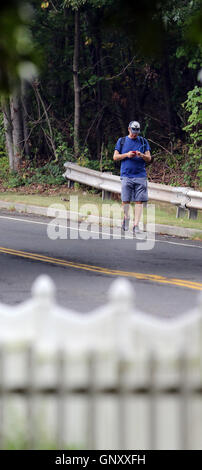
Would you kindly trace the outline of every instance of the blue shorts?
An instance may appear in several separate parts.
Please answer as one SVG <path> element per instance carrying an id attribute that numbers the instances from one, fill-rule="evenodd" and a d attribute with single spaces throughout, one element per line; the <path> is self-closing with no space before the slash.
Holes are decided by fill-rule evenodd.
<path id="1" fill-rule="evenodd" d="M 147 202 L 148 200 L 148 195 L 147 178 L 137 178 L 121 177 L 122 186 L 121 197 L 122 202 Z"/>

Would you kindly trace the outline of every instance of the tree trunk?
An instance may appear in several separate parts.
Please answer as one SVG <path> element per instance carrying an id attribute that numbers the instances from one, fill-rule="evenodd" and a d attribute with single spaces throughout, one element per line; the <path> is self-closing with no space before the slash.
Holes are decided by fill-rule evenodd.
<path id="1" fill-rule="evenodd" d="M 175 114 L 176 114 L 173 108 L 172 99 L 172 88 L 170 71 L 169 62 L 169 52 L 167 44 L 165 44 L 164 51 L 163 73 L 163 82 L 164 96 L 166 112 L 167 116 L 168 128 L 168 134 L 171 140 L 172 140 L 172 135 L 174 134 L 175 130 L 176 121 Z"/>
<path id="2" fill-rule="evenodd" d="M 21 98 L 19 90 L 15 89 L 11 98 L 11 115 L 13 130 L 13 152 L 14 156 L 13 161 L 13 167 L 14 171 L 18 171 L 19 166 L 23 153 L 23 149 L 24 137 L 23 133 L 22 116 L 21 112 L 22 112 Z"/>
<path id="3" fill-rule="evenodd" d="M 128 122 L 124 122 L 123 118 L 123 114 L 121 108 L 121 107 L 118 102 L 115 102 L 116 116 L 118 120 L 122 135 L 123 136 L 127 135 Z"/>
<path id="4" fill-rule="evenodd" d="M 96 132 L 97 144 L 97 158 L 98 162 L 102 157 L 102 153 L 101 151 L 102 145 L 102 92 L 101 81 L 97 80 L 97 104 L 98 120 Z M 99 79 L 102 75 L 101 64 L 101 55 L 102 47 L 100 29 L 100 23 L 99 25 L 97 21 L 97 27 L 95 32 L 96 42 L 96 46 L 95 50 L 96 56 L 96 74 Z"/>
<path id="5" fill-rule="evenodd" d="M 78 156 L 79 152 L 79 137 L 80 115 L 80 96 L 79 73 L 79 32 L 80 14 L 79 10 L 75 10 L 75 21 L 74 44 L 74 48 L 73 67 L 73 71 L 74 93 L 74 150 L 75 156 Z"/>
<path id="6" fill-rule="evenodd" d="M 27 109 L 27 90 L 28 84 L 26 80 L 22 80 L 21 87 L 21 91 L 22 111 L 22 123 L 23 127 L 24 143 L 24 152 L 27 157 L 29 154 L 29 135 L 28 128 Z"/>
<path id="7" fill-rule="evenodd" d="M 169 86 L 168 67 L 168 66 L 165 60 L 163 67 L 163 80 L 164 78 L 163 84 L 164 96 L 166 113 L 167 117 L 168 133 L 169 137 L 171 138 L 172 129 L 171 120 L 171 112 L 170 93 Z"/>
<path id="8" fill-rule="evenodd" d="M 4 125 L 6 140 L 6 146 L 8 154 L 9 160 L 9 166 L 12 171 L 14 168 L 14 163 L 13 144 L 13 140 L 12 125 L 11 114 L 10 103 L 8 98 L 2 98 L 2 108 L 4 121 Z"/>

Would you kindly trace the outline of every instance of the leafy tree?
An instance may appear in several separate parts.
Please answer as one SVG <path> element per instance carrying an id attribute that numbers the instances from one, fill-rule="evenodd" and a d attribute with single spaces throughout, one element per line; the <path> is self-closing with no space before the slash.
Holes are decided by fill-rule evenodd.
<path id="1" fill-rule="evenodd" d="M 200 53 L 198 29 L 192 26 L 198 24 L 200 16 L 200 1 L 174 0 L 143 0 L 136 4 L 128 0 L 56 0 L 52 1 L 30 0 L 26 4 L 32 7 L 34 14 L 28 22 L 31 31 L 32 43 L 30 53 L 36 51 L 40 64 L 40 75 L 30 86 L 21 81 L 18 91 L 18 107 L 21 118 L 23 134 L 17 141 L 23 141 L 23 152 L 35 161 L 39 166 L 53 158 L 57 164 L 65 155 L 69 157 L 72 147 L 76 157 L 85 164 L 96 168 L 109 169 L 115 140 L 119 137 L 127 134 L 127 123 L 134 118 L 141 122 L 143 134 L 150 138 L 154 151 L 162 147 L 172 154 L 182 152 L 189 135 L 182 130 L 185 125 L 181 103 L 187 99 L 187 93 L 198 85 L 197 78 L 199 67 Z M 13 137 L 11 103 L 8 98 L 3 104 L 7 143 L 12 149 L 14 144 Z M 168 153 L 164 152 L 162 165 L 166 165 Z M 25 37 L 23 32 L 21 39 L 22 45 Z M 15 78 L 15 72 L 10 74 Z"/>
<path id="2" fill-rule="evenodd" d="M 74 95 L 74 152 L 76 157 L 78 156 L 80 147 L 79 142 L 80 120 L 80 110 L 81 106 L 80 99 L 80 93 L 79 70 L 79 52 L 80 30 L 80 9 L 85 5 L 89 5 L 95 8 L 100 8 L 105 5 L 107 0 L 64 0 L 64 5 L 71 7 L 74 12 L 74 45 L 73 68 Z M 95 83 L 94 82 L 94 77 L 91 77 L 91 84 Z"/>
<path id="3" fill-rule="evenodd" d="M 202 131 L 201 127 L 202 119 L 202 89 L 197 86 L 195 86 L 193 90 L 189 91 L 187 99 L 183 104 L 183 106 L 187 112 L 188 115 L 187 124 L 184 128 L 184 131 L 188 134 L 189 138 L 189 148 L 188 152 L 189 158 L 188 162 L 185 163 L 184 168 L 187 175 L 187 179 L 190 184 L 191 178 L 190 172 L 195 166 L 198 171 L 198 175 L 200 179 L 200 184 L 202 184 L 202 175 L 201 152 Z"/>

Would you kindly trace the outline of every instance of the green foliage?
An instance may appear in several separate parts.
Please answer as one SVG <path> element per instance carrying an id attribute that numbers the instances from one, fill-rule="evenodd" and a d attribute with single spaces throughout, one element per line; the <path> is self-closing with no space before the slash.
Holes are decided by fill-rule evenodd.
<path id="1" fill-rule="evenodd" d="M 73 10 L 77 10 L 87 4 L 88 4 L 95 8 L 100 8 L 105 5 L 114 2 L 111 0 L 64 0 L 64 5 L 71 7 Z"/>
<path id="2" fill-rule="evenodd" d="M 176 169 L 179 167 L 179 163 L 180 165 L 182 164 L 184 160 L 184 156 L 182 154 L 178 154 L 172 155 L 168 154 L 166 157 L 166 165 L 170 168 L 175 170 Z"/>
<path id="3" fill-rule="evenodd" d="M 21 174 L 17 174 L 16 172 L 10 170 L 9 168 L 9 164 L 8 157 L 6 156 L 4 156 L 0 158 L 0 182 L 3 184 L 4 188 L 11 188 L 20 186 L 25 183 L 24 182 L 22 177 Z"/>
<path id="4" fill-rule="evenodd" d="M 202 131 L 201 127 L 202 121 L 202 89 L 197 86 L 195 86 L 193 90 L 189 91 L 187 100 L 182 105 L 188 113 L 187 125 L 182 129 L 188 134 L 189 142 L 189 147 L 188 154 L 189 158 L 183 166 L 186 176 L 188 182 L 191 182 L 190 177 L 190 171 L 195 167 L 198 171 L 197 175 L 200 179 L 200 183 L 202 182 L 201 173 L 201 149 Z"/>
<path id="5" fill-rule="evenodd" d="M 89 164 L 90 160 L 89 159 L 89 151 L 87 147 L 86 147 L 84 148 L 82 149 L 84 150 L 81 150 L 78 158 L 77 159 L 76 163 L 81 166 L 86 167 L 90 167 Z"/>
<path id="6" fill-rule="evenodd" d="M 28 25 L 31 15 L 31 10 L 30 1 L 27 6 L 26 3 L 21 0 L 8 0 L 1 2 L 0 8 L 0 42 L 1 46 L 0 69 L 0 92 L 10 92 L 15 82 L 20 78 L 30 78 L 30 75 L 36 74 L 36 68 L 33 62 L 37 61 L 35 55 Z"/>
<path id="7" fill-rule="evenodd" d="M 94 160 L 89 158 L 89 150 L 86 146 L 81 152 L 79 157 L 76 162 L 77 163 L 82 166 L 88 168 L 98 171 L 102 171 L 103 172 L 107 171 L 114 172 L 114 162 L 111 155 L 110 154 L 110 159 L 106 154 L 99 160 Z"/>
<path id="8" fill-rule="evenodd" d="M 4 156 L 0 158 L 0 181 L 4 188 L 11 188 L 18 187 L 24 184 L 23 178 L 21 174 L 19 172 L 19 174 L 9 169 L 9 161 L 7 156 Z"/>
<path id="9" fill-rule="evenodd" d="M 74 10 L 78 10 L 80 8 L 84 5 L 85 5 L 85 4 L 87 0 L 64 0 L 64 5 L 70 7 Z"/>
<path id="10" fill-rule="evenodd" d="M 5 156 L 1 156 L 0 161 L 0 179 L 5 180 L 7 180 L 9 172 L 9 162 L 7 157 Z"/>
<path id="11" fill-rule="evenodd" d="M 188 121 L 189 124 L 183 128 L 185 131 L 190 133 L 190 137 L 197 143 L 201 140 L 202 132 L 200 128 L 200 126 L 202 123 L 202 89 L 195 85 L 194 89 L 188 92 L 188 96 L 187 100 L 183 103 L 183 106 L 189 114 Z"/>
<path id="12" fill-rule="evenodd" d="M 166 163 L 173 172 L 182 171 L 182 182 L 184 170 L 187 183 L 194 176 L 195 168 L 200 178 L 201 172 L 200 164 L 196 156 L 199 149 L 194 132 L 198 132 L 194 127 L 183 133 L 184 117 L 181 106 L 187 94 L 195 85 L 200 65 L 201 50 L 198 44 L 198 21 L 200 17 L 200 1 L 172 0 L 142 0 L 136 4 L 130 0 L 64 0 L 44 1 L 32 0 L 25 2 L 22 9 L 21 0 L 8 0 L 0 9 L 0 26 L 4 23 L 0 31 L 0 37 L 8 50 L 9 71 L 14 77 L 20 60 L 25 60 L 35 50 L 43 63 L 37 85 L 44 104 L 43 108 L 32 87 L 28 85 L 25 103 L 27 110 L 30 160 L 19 171 L 19 175 L 13 174 L 7 170 L 7 184 L 13 187 L 23 184 L 48 183 L 52 184 L 63 181 L 62 174 L 65 170 L 62 166 L 64 161 L 75 161 L 73 154 L 74 122 L 74 89 L 72 68 L 74 49 L 75 10 L 80 9 L 79 33 L 80 37 L 79 60 L 79 74 L 81 110 L 80 129 L 80 145 L 86 147 L 82 150 L 77 162 L 89 168 L 116 173 L 120 172 L 120 164 L 114 162 L 112 158 L 115 143 L 119 137 L 126 135 L 128 122 L 133 119 L 141 121 L 141 135 L 151 139 L 152 151 L 155 155 L 158 148 L 164 148 L 174 153 L 173 158 L 166 155 Z M 0 114 L 0 158 L 6 156 L 3 129 L 3 120 Z M 194 145 L 194 154 L 185 153 L 186 132 L 189 140 L 189 151 Z M 158 44 L 164 53 L 161 57 L 152 53 Z M 35 15 L 25 18 L 26 12 L 32 6 Z M 149 170 L 151 174 L 158 178 L 153 165 Z M 43 109 L 46 109 L 51 128 L 51 132 Z M 55 163 L 47 162 L 51 158 L 55 158 Z M 7 5 L 12 7 L 7 16 Z M 187 115 L 192 114 L 188 109 L 184 108 Z M 56 149 L 56 156 L 53 150 L 53 141 Z M 182 162 L 176 153 L 183 156 Z M 2 65 L 5 58 L 2 53 Z M 187 127 L 193 123 L 187 121 Z M 15 39 L 15 47 L 11 46 Z M 56 172 L 59 164 L 60 172 Z M 196 31 L 192 30 L 195 23 Z"/>
<path id="13" fill-rule="evenodd" d="M 200 164 L 198 168 L 198 174 L 200 186 L 202 186 L 202 164 Z"/>
<path id="14" fill-rule="evenodd" d="M 28 185 L 36 183 L 41 184 L 55 185 L 59 185 L 64 184 L 64 179 L 62 175 L 64 172 L 64 159 L 60 158 L 60 160 L 56 163 L 52 162 L 54 161 L 49 162 L 42 166 L 30 166 L 27 171 L 22 174 L 23 181 L 25 185 Z"/>
<path id="15" fill-rule="evenodd" d="M 11 171 L 9 173 L 7 182 L 5 182 L 4 187 L 9 189 L 10 188 L 14 188 L 19 187 L 23 185 L 24 185 L 24 181 L 22 175 L 15 172 Z"/>
<path id="16" fill-rule="evenodd" d="M 106 158 L 103 158 L 101 162 L 97 160 L 88 160 L 87 165 L 87 167 L 98 171 L 107 172 L 113 172 L 114 174 L 114 162 L 112 158 L 110 160 Z M 101 167 L 102 165 L 102 169 Z"/>
<path id="17" fill-rule="evenodd" d="M 62 159 L 62 161 L 73 161 L 74 159 L 74 153 L 72 148 L 68 147 L 67 141 L 66 140 L 63 135 L 60 131 L 56 130 L 55 134 L 55 138 L 54 138 L 56 150 L 56 154 L 58 158 L 58 161 Z"/>
<path id="18" fill-rule="evenodd" d="M 82 153 L 80 160 L 82 165 L 100 168 L 100 161 L 94 156 L 100 154 L 102 142 L 108 150 L 109 158 L 103 156 L 103 171 L 111 171 L 113 150 L 116 140 L 127 131 L 127 123 L 133 118 L 141 121 L 142 134 L 165 147 L 169 144 L 171 137 L 173 142 L 182 136 L 181 104 L 185 98 L 187 91 L 193 87 L 193 81 L 198 72 L 196 62 L 199 52 L 193 53 L 193 47 L 187 57 L 185 32 L 189 20 L 198 9 L 198 0 L 196 7 L 191 3 L 181 0 L 177 3 L 173 0 L 144 0 L 135 5 L 129 0 L 72 0 L 49 2 L 43 2 L 44 8 L 35 0 L 31 0 L 36 12 L 32 22 L 32 32 L 37 50 L 43 50 L 44 64 L 40 78 L 40 91 L 47 108 L 52 128 L 58 159 L 62 156 L 69 160 L 69 149 L 73 144 L 74 130 L 74 92 L 72 68 L 74 49 L 74 10 L 80 8 L 80 20 L 79 79 L 81 94 L 80 145 L 88 146 L 88 154 Z M 31 97 L 29 105 L 32 114 L 33 130 L 30 123 L 32 156 L 40 154 L 41 158 L 49 159 L 49 130 L 43 122 L 36 126 L 38 118 L 38 108 L 35 100 Z M 156 20 L 152 18 L 155 12 L 157 18 L 164 18 L 166 27 L 166 42 L 168 70 L 164 70 L 161 59 L 152 56 L 145 58 L 140 51 L 141 38 L 152 47 L 152 40 L 159 36 L 156 26 Z M 194 64 L 191 71 L 187 68 L 190 61 Z M 106 17 L 112 20 L 106 28 Z M 176 60 L 176 51 L 179 47 L 178 60 Z M 152 36 L 150 41 L 147 37 L 147 33 Z M 44 136 L 44 128 L 48 137 Z M 122 30 L 117 31 L 120 25 Z"/>
<path id="19" fill-rule="evenodd" d="M 63 177 L 64 169 L 64 163 L 68 159 L 61 156 L 57 163 L 52 161 L 42 165 L 39 165 L 39 163 L 33 161 L 32 163 L 28 160 L 21 165 L 21 167 L 17 173 L 13 171 L 9 170 L 8 158 L 4 157 L 0 158 L 0 181 L 4 188 L 15 188 L 21 186 L 27 186 L 33 184 L 61 185 L 65 182 Z"/>

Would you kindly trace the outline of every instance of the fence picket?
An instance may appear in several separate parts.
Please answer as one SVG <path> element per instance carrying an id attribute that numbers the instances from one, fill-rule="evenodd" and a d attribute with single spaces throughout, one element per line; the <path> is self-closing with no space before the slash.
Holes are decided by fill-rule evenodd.
<path id="1" fill-rule="evenodd" d="M 47 276 L 43 276 L 35 282 L 32 300 L 19 306 L 9 307 L 0 306 L 0 448 L 4 449 L 6 437 L 5 430 L 7 426 L 8 398 L 16 394 L 24 398 L 26 417 L 26 445 L 29 450 L 37 448 L 36 409 L 36 400 L 43 395 L 54 397 L 56 405 L 54 428 L 57 448 L 62 448 L 71 442 L 71 413 L 67 416 L 70 397 L 82 397 L 81 402 L 86 403 L 87 419 L 81 429 L 86 428 L 86 435 L 82 437 L 84 445 L 89 449 L 99 448 L 100 430 L 104 428 L 104 420 L 99 420 L 101 397 L 110 397 L 108 404 L 110 410 L 108 415 L 112 434 L 117 437 L 117 449 L 127 449 L 129 438 L 129 413 L 131 402 L 135 403 L 140 398 L 146 398 L 148 409 L 147 415 L 143 406 L 143 419 L 139 419 L 138 424 L 142 426 L 144 441 L 141 448 L 158 449 L 164 439 L 170 436 L 168 431 L 161 440 L 163 432 L 159 410 L 159 404 L 162 396 L 179 398 L 179 434 L 175 423 L 176 448 L 191 449 L 193 445 L 189 410 L 195 394 L 202 396 L 202 386 L 190 381 L 188 366 L 193 367 L 195 372 L 200 372 L 200 364 L 202 356 L 201 335 L 202 305 L 200 300 L 198 307 L 175 321 L 155 319 L 137 311 L 133 305 L 133 294 L 131 286 L 125 279 L 116 280 L 111 288 L 108 303 L 100 309 L 85 315 L 63 309 L 54 302 L 54 285 Z M 19 374 L 20 380 L 15 381 L 19 366 L 18 361 L 10 369 L 5 362 L 10 354 L 7 344 L 12 348 L 20 348 L 25 351 L 25 371 L 24 378 Z M 38 384 L 38 371 L 41 365 L 37 359 L 41 345 L 46 354 L 52 353 L 48 361 L 56 366 L 55 381 L 49 382 L 49 376 L 46 367 Z M 71 384 L 72 361 L 79 353 L 82 360 L 83 367 L 87 366 L 87 377 L 81 374 L 79 385 Z M 105 356 L 113 368 L 114 379 L 108 384 L 104 378 L 100 378 L 100 365 Z M 127 382 L 130 368 L 128 364 L 139 368 L 141 381 L 132 383 Z M 199 423 L 198 439 L 202 433 L 202 424 Z M 137 420 L 131 421 L 131 425 L 137 426 Z M 162 381 L 165 373 L 167 382 Z M 128 400 L 131 395 L 134 400 Z M 69 351 L 67 356 L 66 345 Z M 22 346 L 26 342 L 27 346 Z"/>
<path id="2" fill-rule="evenodd" d="M 57 403 L 56 434 L 56 441 L 58 449 L 62 449 L 64 442 L 64 433 L 66 416 L 65 403 L 65 399 L 68 395 L 68 393 L 64 386 L 65 369 L 66 363 L 66 358 L 62 349 L 57 350 L 56 373 L 57 373 L 56 396 Z"/>
<path id="3" fill-rule="evenodd" d="M 0 449 L 3 449 L 4 447 L 4 414 L 5 398 L 4 379 L 5 376 L 4 371 L 4 350 L 3 345 L 0 345 Z"/>
<path id="4" fill-rule="evenodd" d="M 35 401 L 35 389 L 34 385 L 35 379 L 35 371 L 34 373 L 35 365 L 35 357 L 34 350 L 32 344 L 26 348 L 25 352 L 26 374 L 27 379 L 26 384 L 26 391 L 25 395 L 26 399 L 26 412 L 27 418 L 26 443 L 28 450 L 35 448 L 35 439 L 36 435 L 35 428 L 35 415 L 34 411 Z"/>
<path id="5" fill-rule="evenodd" d="M 126 406 L 126 386 L 124 378 L 126 365 L 126 361 L 125 361 L 123 356 L 121 354 L 118 358 L 117 362 L 118 376 L 117 387 L 118 409 L 118 445 L 119 449 L 121 449 L 125 450 L 127 446 L 126 439 L 127 435 L 126 414 L 127 413 Z"/>
<path id="6" fill-rule="evenodd" d="M 92 351 L 90 351 L 87 361 L 88 367 L 88 406 L 87 429 L 87 449 L 96 449 L 96 441 L 97 411 L 96 404 L 97 406 L 96 400 L 98 396 L 97 388 L 95 384 L 96 370 L 96 365 L 97 363 L 96 358 L 96 354 Z"/>
<path id="7" fill-rule="evenodd" d="M 189 424 L 188 407 L 189 403 L 189 399 L 188 376 L 188 358 L 186 352 L 186 350 L 182 350 L 179 356 L 179 370 L 180 388 L 180 392 L 179 415 L 180 413 L 179 420 L 179 425 L 180 447 L 181 450 L 188 450 L 189 442 L 188 438 Z"/>
<path id="8" fill-rule="evenodd" d="M 150 450 L 156 450 L 157 448 L 157 411 L 156 407 L 157 401 L 157 394 L 156 396 L 157 391 L 155 383 L 156 367 L 156 359 L 154 351 L 151 351 L 150 356 L 148 361 L 148 365 L 149 371 L 148 370 L 149 378 L 149 389 L 148 393 L 149 397 L 149 426 L 150 446 Z"/>

